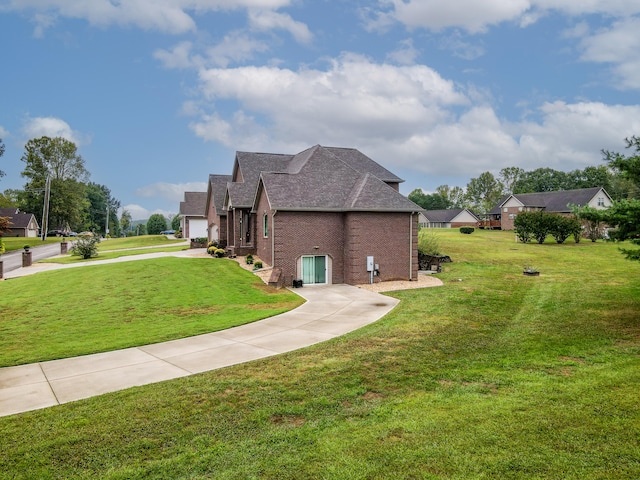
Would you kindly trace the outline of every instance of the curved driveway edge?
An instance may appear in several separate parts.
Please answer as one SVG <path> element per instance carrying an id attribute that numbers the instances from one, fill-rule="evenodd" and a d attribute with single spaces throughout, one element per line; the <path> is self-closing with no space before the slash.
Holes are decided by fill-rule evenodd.
<path id="1" fill-rule="evenodd" d="M 343 284 L 306 287 L 294 291 L 307 300 L 303 305 L 289 312 L 248 324 L 217 332 L 161 343 L 115 351 L 12 367 L 0 368 L 0 416 L 4 416 L 52 406 L 115 391 L 190 375 L 291 351 L 334 338 L 376 321 L 388 313 L 398 304 L 399 300 L 352 286 Z"/>

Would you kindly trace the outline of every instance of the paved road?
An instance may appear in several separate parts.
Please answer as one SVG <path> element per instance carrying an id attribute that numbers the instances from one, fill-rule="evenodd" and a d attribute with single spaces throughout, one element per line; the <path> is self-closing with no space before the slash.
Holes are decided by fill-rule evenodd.
<path id="1" fill-rule="evenodd" d="M 60 243 L 54 243 L 33 247 L 31 247 L 32 257 L 32 262 L 34 262 L 55 256 L 60 254 Z M 5 253 L 0 258 L 3 263 L 3 272 L 9 272 L 22 267 L 22 250 Z M 71 242 L 67 242 L 69 243 L 68 247 L 71 248 Z"/>

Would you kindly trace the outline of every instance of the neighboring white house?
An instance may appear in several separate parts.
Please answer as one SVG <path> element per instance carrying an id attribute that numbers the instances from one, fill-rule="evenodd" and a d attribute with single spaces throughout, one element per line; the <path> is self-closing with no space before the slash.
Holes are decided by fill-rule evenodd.
<path id="1" fill-rule="evenodd" d="M 474 213 L 467 209 L 457 208 L 459 209 L 433 210 L 428 210 L 420 213 L 419 222 L 421 227 L 426 228 L 457 228 L 463 226 L 476 226 L 479 220 L 479 219 Z"/>
<path id="2" fill-rule="evenodd" d="M 499 227 L 503 230 L 514 230 L 514 221 L 518 214 L 522 212 L 542 211 L 564 215 L 570 215 L 574 206 L 588 206 L 598 209 L 605 209 L 610 207 L 613 203 L 611 198 L 604 188 L 598 187 L 579 189 L 562 191 L 530 193 L 522 194 L 510 194 L 503 198 L 499 202 L 489 213 L 489 219 L 485 222 L 491 222 L 493 228 Z"/>
<path id="3" fill-rule="evenodd" d="M 180 210 L 179 215 L 181 219 L 181 227 L 183 238 L 187 238 L 191 239 L 198 238 L 208 238 L 208 225 L 205 208 L 206 208 L 207 192 L 185 192 L 184 196 L 185 200 L 180 203 Z"/>

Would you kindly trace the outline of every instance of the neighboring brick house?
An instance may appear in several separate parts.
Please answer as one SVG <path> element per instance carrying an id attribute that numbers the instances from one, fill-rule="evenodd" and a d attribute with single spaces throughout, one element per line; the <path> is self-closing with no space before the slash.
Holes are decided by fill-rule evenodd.
<path id="1" fill-rule="evenodd" d="M 296 155 L 237 152 L 231 180 L 228 185 L 224 205 L 227 212 L 227 247 L 230 253 L 239 255 L 254 254 L 273 267 L 281 283 L 289 285 L 295 280 L 303 280 L 304 284 L 344 283 L 355 284 L 401 279 L 416 280 L 418 273 L 417 247 L 418 229 L 418 214 L 422 209 L 399 193 L 399 184 L 402 180 L 357 150 L 344 148 L 325 147 L 317 145 Z"/>
<path id="2" fill-rule="evenodd" d="M 34 215 L 29 213 L 23 213 L 18 208 L 13 207 L 9 208 L 0 208 L 0 217 L 8 217 L 10 222 L 9 231 L 3 234 L 7 237 L 29 237 L 34 238 L 38 236 L 39 225 Z"/>
<path id="3" fill-rule="evenodd" d="M 207 228 L 209 240 L 219 242 L 226 246 L 227 230 L 227 212 L 224 206 L 224 202 L 228 184 L 232 179 L 232 175 L 221 175 L 211 174 L 209 178 L 205 208 L 208 227 Z"/>
<path id="4" fill-rule="evenodd" d="M 425 211 L 420 214 L 420 226 L 424 228 L 458 228 L 464 226 L 477 226 L 480 219 L 469 209 L 458 208 L 456 209 L 434 210 L 429 210 Z"/>
<path id="5" fill-rule="evenodd" d="M 180 208 L 179 215 L 181 218 L 181 227 L 183 238 L 207 238 L 208 234 L 207 229 L 207 220 L 205 207 L 207 200 L 207 192 L 184 192 L 184 201 L 180 203 Z"/>
<path id="6" fill-rule="evenodd" d="M 521 212 L 542 210 L 546 212 L 567 215 L 571 214 L 573 206 L 589 206 L 599 209 L 605 209 L 612 205 L 612 200 L 608 193 L 601 187 L 561 191 L 518 194 L 510 194 L 503 198 L 489 213 L 489 222 L 503 230 L 514 230 L 514 218 Z"/>

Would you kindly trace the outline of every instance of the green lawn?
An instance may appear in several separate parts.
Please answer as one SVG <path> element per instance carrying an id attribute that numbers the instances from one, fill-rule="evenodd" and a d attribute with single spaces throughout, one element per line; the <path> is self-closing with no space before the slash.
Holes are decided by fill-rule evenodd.
<path id="1" fill-rule="evenodd" d="M 47 272 L 0 283 L 0 311 L 4 314 L 0 328 L 0 367 L 93 353 L 169 340 L 228 328 L 284 312 L 300 304 L 300 297 L 286 291 L 279 292 L 267 287 L 255 276 L 239 267 L 237 263 L 223 259 L 162 258 Z"/>
<path id="2" fill-rule="evenodd" d="M 143 236 L 139 236 L 109 239 L 101 241 L 98 245 L 98 251 L 114 250 L 149 247 L 165 246 L 178 243 L 184 243 L 184 239 L 170 239 L 164 235 L 147 235 Z"/>
<path id="3" fill-rule="evenodd" d="M 17 250 L 21 250 L 25 245 L 29 245 L 31 247 L 38 246 L 46 244 L 55 243 L 59 243 L 62 241 L 62 237 L 49 237 L 43 242 L 39 237 L 35 238 L 15 237 L 8 237 L 4 236 L 6 237 L 2 237 L 6 252 Z"/>
<path id="4" fill-rule="evenodd" d="M 3 440 L 0 473 L 5 478 L 166 478 L 381 479 L 385 478 L 526 479 L 640 479 L 640 264 L 624 260 L 613 244 L 587 242 L 562 245 L 515 244 L 512 233 L 475 231 L 472 235 L 438 231 L 442 251 L 454 260 L 440 275 L 445 287 L 393 293 L 403 302 L 383 320 L 340 338 L 295 352 L 164 383 L 140 387 L 56 407 L 0 419 L 0 436 Z M 523 277 L 522 265 L 533 264 L 541 271 L 541 277 Z"/>
<path id="5" fill-rule="evenodd" d="M 137 249 L 127 249 L 111 250 L 99 252 L 98 256 L 87 259 L 77 256 L 70 255 L 45 259 L 37 262 L 38 263 L 53 263 L 62 264 L 85 263 L 89 263 L 95 261 L 113 259 L 128 256 L 133 256 L 161 252 L 176 252 L 189 249 L 189 246 L 164 246 L 152 247 L 145 247 Z"/>

